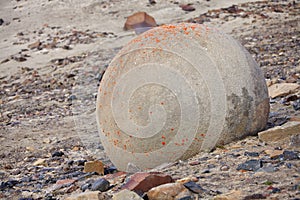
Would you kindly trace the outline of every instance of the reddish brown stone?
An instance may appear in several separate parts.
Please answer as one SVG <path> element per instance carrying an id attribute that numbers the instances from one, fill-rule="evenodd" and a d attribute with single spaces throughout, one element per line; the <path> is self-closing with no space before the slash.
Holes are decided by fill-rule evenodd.
<path id="1" fill-rule="evenodd" d="M 134 191 L 138 193 L 143 193 L 148 191 L 152 188 L 160 185 L 173 182 L 173 180 L 171 176 L 167 175 L 157 172 L 149 172 L 151 173 L 144 172 L 141 172 L 134 174 L 126 184 L 122 186 L 122 189 L 126 189 Z"/>
<path id="2" fill-rule="evenodd" d="M 183 9 L 181 10 L 192 12 L 190 11 L 195 11 L 195 8 L 192 6 L 188 4 L 184 5 L 180 5 L 180 7 Z"/>
<path id="3" fill-rule="evenodd" d="M 130 30 L 134 29 L 137 33 L 140 33 L 145 31 L 153 27 L 156 27 L 157 25 L 155 19 L 151 16 L 149 15 L 145 12 L 138 12 L 128 17 L 124 26 L 124 30 Z"/>

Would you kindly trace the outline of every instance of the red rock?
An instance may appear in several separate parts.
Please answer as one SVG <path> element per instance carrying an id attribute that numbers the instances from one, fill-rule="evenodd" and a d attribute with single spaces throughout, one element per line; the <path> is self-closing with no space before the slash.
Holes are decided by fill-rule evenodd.
<path id="1" fill-rule="evenodd" d="M 192 6 L 188 4 L 184 5 L 180 5 L 180 7 L 183 9 L 181 10 L 192 12 L 190 11 L 195 11 L 195 8 Z"/>
<path id="2" fill-rule="evenodd" d="M 131 176 L 130 180 L 125 184 L 122 187 L 122 189 L 126 189 L 134 191 L 138 193 L 143 193 L 148 191 L 152 188 L 160 185 L 173 182 L 173 180 L 171 176 L 167 175 L 157 172 L 149 172 L 151 173 L 144 172 L 140 172 Z"/>
<path id="3" fill-rule="evenodd" d="M 149 29 L 157 26 L 155 19 L 151 16 L 149 15 L 145 12 L 138 12 L 128 17 L 124 26 L 124 30 L 130 30 L 134 29 L 138 34 L 144 32 Z"/>

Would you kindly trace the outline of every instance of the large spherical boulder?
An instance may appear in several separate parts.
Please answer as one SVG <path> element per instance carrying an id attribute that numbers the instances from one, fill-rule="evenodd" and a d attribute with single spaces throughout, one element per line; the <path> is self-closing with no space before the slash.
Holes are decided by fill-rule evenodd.
<path id="1" fill-rule="evenodd" d="M 215 29 L 203 25 L 182 23 L 175 25 L 166 25 L 152 29 L 140 35 L 127 44 L 113 59 L 105 73 L 100 85 L 97 103 L 97 119 L 99 127 L 101 140 L 107 154 L 115 165 L 121 170 L 125 170 L 128 163 L 134 164 L 142 169 L 152 168 L 160 164 L 188 158 L 202 151 L 212 150 L 217 145 L 221 145 L 256 133 L 264 128 L 267 122 L 269 107 L 268 93 L 264 78 L 261 71 L 249 53 L 236 41 L 229 36 Z"/>

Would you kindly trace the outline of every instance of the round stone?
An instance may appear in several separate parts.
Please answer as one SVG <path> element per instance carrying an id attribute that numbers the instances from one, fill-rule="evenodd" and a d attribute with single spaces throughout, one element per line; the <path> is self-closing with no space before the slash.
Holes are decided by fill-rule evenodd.
<path id="1" fill-rule="evenodd" d="M 140 35 L 127 44 L 113 59 L 105 73 L 100 85 L 97 103 L 97 119 L 101 140 L 107 154 L 118 169 L 125 170 L 128 164 L 131 163 L 142 169 L 152 168 L 162 164 L 188 158 L 202 151 L 209 151 L 217 145 L 223 145 L 227 143 L 256 133 L 264 128 L 267 122 L 269 107 L 268 91 L 261 71 L 249 53 L 236 41 L 229 36 L 213 28 L 197 24 L 182 23 L 174 25 L 165 25 L 150 30 Z"/>

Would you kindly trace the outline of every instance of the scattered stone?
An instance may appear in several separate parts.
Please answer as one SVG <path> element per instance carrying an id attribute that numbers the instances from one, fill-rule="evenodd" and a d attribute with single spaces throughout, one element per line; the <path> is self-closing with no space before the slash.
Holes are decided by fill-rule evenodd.
<path id="1" fill-rule="evenodd" d="M 193 166 L 198 165 L 202 162 L 198 161 L 192 161 L 188 163 L 190 164 L 189 165 Z"/>
<path id="2" fill-rule="evenodd" d="M 111 199 L 107 194 L 99 192 L 100 191 L 89 191 L 91 192 L 86 192 L 78 194 L 76 194 L 66 198 L 65 200 L 109 200 Z"/>
<path id="3" fill-rule="evenodd" d="M 296 147 L 296 148 L 300 147 L 300 134 L 295 134 L 297 135 L 292 135 L 290 139 L 290 144 L 288 144 L 292 147 Z"/>
<path id="4" fill-rule="evenodd" d="M 52 156 L 53 157 L 60 157 L 64 155 L 65 154 L 61 151 L 57 151 L 53 153 Z"/>
<path id="5" fill-rule="evenodd" d="M 4 21 L 1 17 L 0 20 L 0 27 L 4 22 Z"/>
<path id="6" fill-rule="evenodd" d="M 177 183 L 167 183 L 169 184 L 164 184 L 153 188 L 147 192 L 147 196 L 149 200 L 171 200 L 176 199 L 187 196 L 191 195 L 191 192 L 182 185 L 183 184 Z"/>
<path id="7" fill-rule="evenodd" d="M 269 155 L 271 159 L 275 159 L 279 157 L 281 154 L 282 156 L 283 150 L 265 150 L 264 152 Z"/>
<path id="8" fill-rule="evenodd" d="M 242 200 L 249 200 L 260 199 L 264 199 L 268 198 L 264 195 L 262 194 L 251 194 L 253 195 L 249 195 L 243 198 L 245 199 Z"/>
<path id="9" fill-rule="evenodd" d="M 46 159 L 42 159 L 40 158 L 34 162 L 33 165 L 36 166 L 47 166 Z"/>
<path id="10" fill-rule="evenodd" d="M 18 62 L 23 62 L 27 60 L 24 55 L 19 54 L 11 56 L 11 60 L 12 59 Z"/>
<path id="11" fill-rule="evenodd" d="M 238 190 L 235 190 L 231 191 L 229 193 L 223 194 L 218 195 L 213 198 L 213 200 L 242 200 L 242 192 Z"/>
<path id="12" fill-rule="evenodd" d="M 265 164 L 262 168 L 261 168 L 256 171 L 258 172 L 264 172 L 271 173 L 277 171 L 277 169 L 270 163 Z"/>
<path id="13" fill-rule="evenodd" d="M 294 110 L 298 111 L 299 109 L 300 111 L 300 99 L 296 100 L 298 101 L 295 101 L 292 103 Z"/>
<path id="14" fill-rule="evenodd" d="M 29 45 L 28 46 L 29 49 L 37 49 L 41 46 L 41 42 L 39 40 Z"/>
<path id="15" fill-rule="evenodd" d="M 35 150 L 35 148 L 31 146 L 27 146 L 29 147 L 26 147 L 26 150 L 30 152 L 34 152 Z"/>
<path id="16" fill-rule="evenodd" d="M 49 138 L 45 138 L 44 140 L 43 138 L 43 143 L 49 144 L 50 142 L 51 144 L 51 140 Z"/>
<path id="17" fill-rule="evenodd" d="M 201 186 L 196 183 L 192 181 L 182 184 L 188 189 L 194 193 L 200 194 L 206 192 L 206 190 L 201 187 Z"/>
<path id="18" fill-rule="evenodd" d="M 82 185 L 81 186 L 80 188 L 84 193 L 88 188 L 89 190 L 92 185 L 91 183 L 86 183 Z"/>
<path id="19" fill-rule="evenodd" d="M 295 101 L 299 99 L 299 97 L 297 95 L 293 94 L 286 96 L 283 100 L 286 104 L 286 102 Z"/>
<path id="20" fill-rule="evenodd" d="M 258 133 L 259 139 L 265 142 L 276 142 L 284 139 L 291 136 L 292 135 L 299 134 L 300 132 L 300 122 L 291 121 L 286 123 L 281 126 L 278 126 Z"/>
<path id="21" fill-rule="evenodd" d="M 142 198 L 136 193 L 132 191 L 125 189 L 123 190 L 122 190 L 119 192 L 115 194 L 114 194 L 112 199 L 115 200 L 143 200 L 143 198 Z"/>
<path id="22" fill-rule="evenodd" d="M 262 161 L 260 160 L 256 160 L 252 159 L 254 160 L 249 160 L 243 163 L 238 165 L 237 170 L 255 171 L 256 171 L 260 168 L 262 167 Z"/>
<path id="23" fill-rule="evenodd" d="M 283 156 L 284 160 L 295 160 L 300 159 L 300 153 L 296 151 L 290 151 L 286 150 L 283 152 Z"/>
<path id="24" fill-rule="evenodd" d="M 124 30 L 130 30 L 134 29 L 137 34 L 140 34 L 152 28 L 157 26 L 155 19 L 151 16 L 149 15 L 145 12 L 138 12 L 128 17 L 124 26 Z"/>
<path id="25" fill-rule="evenodd" d="M 84 172 L 96 172 L 101 175 L 104 175 L 104 166 L 102 162 L 100 161 L 92 161 L 88 162 L 85 162 L 84 165 Z"/>
<path id="26" fill-rule="evenodd" d="M 131 176 L 128 182 L 122 186 L 122 189 L 126 189 L 134 191 L 138 193 L 138 194 L 146 192 L 152 188 L 160 185 L 173 182 L 173 180 L 171 176 L 167 175 L 157 172 L 149 172 L 151 173 L 144 172 L 140 172 Z"/>
<path id="27" fill-rule="evenodd" d="M 68 186 L 74 183 L 76 181 L 73 179 L 64 179 L 62 180 L 57 180 L 56 182 L 56 186 L 54 186 L 58 188 Z"/>
<path id="28" fill-rule="evenodd" d="M 189 4 L 184 4 L 186 5 L 181 5 L 179 6 L 183 9 L 181 10 L 188 11 L 189 12 L 197 10 L 195 8 Z"/>
<path id="29" fill-rule="evenodd" d="M 299 84 L 295 83 L 278 83 L 273 85 L 272 85 L 268 88 L 269 92 L 269 96 L 272 98 L 274 98 L 284 96 L 292 93 L 296 91 L 300 86 Z"/>
<path id="30" fill-rule="evenodd" d="M 220 170 L 223 171 L 227 171 L 231 168 L 227 165 L 224 165 L 220 167 Z"/>
<path id="31" fill-rule="evenodd" d="M 154 0 L 149 0 L 149 3 L 152 5 L 156 4 L 156 1 Z"/>
<path id="32" fill-rule="evenodd" d="M 105 179 L 103 178 L 101 178 L 97 180 L 92 184 L 91 189 L 93 191 L 99 191 L 103 192 L 107 190 L 108 190 L 109 186 L 110 188 L 110 183 Z"/>
<path id="33" fill-rule="evenodd" d="M 259 153 L 257 152 L 247 152 L 247 150 L 244 154 L 245 156 L 254 157 L 258 157 L 259 155 Z"/>

